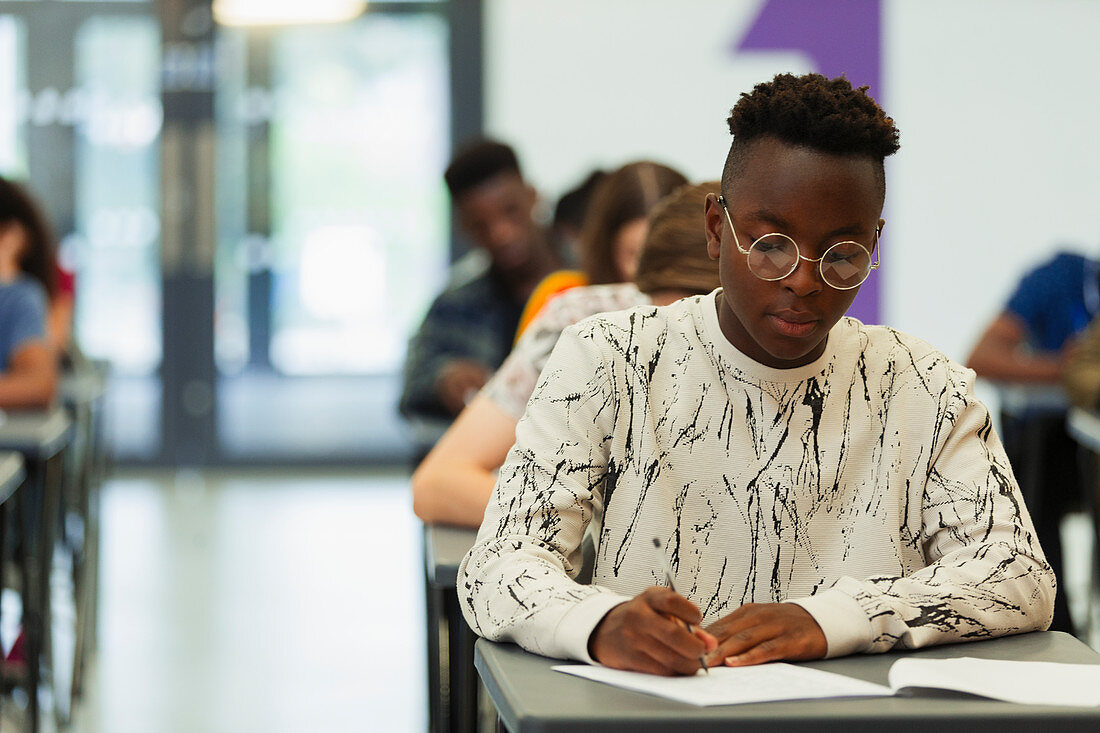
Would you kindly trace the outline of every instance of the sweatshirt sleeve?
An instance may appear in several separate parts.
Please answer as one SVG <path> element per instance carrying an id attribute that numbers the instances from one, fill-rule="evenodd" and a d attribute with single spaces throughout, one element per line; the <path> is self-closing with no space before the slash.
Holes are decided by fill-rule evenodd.
<path id="1" fill-rule="evenodd" d="M 604 478 L 617 406 L 608 369 L 593 344 L 596 329 L 573 326 L 566 330 L 552 353 L 516 431 L 516 441 L 500 471 L 476 543 L 460 565 L 458 579 L 459 599 L 466 619 L 477 633 L 489 639 L 512 641 L 530 651 L 547 656 L 591 661 L 586 648 L 590 633 L 610 608 L 629 599 L 605 588 L 575 583 L 582 561 L 582 538 L 594 515 L 602 513 Z"/>
<path id="2" fill-rule="evenodd" d="M 797 601 L 819 620 L 830 644 L 829 657 L 860 651 L 882 652 L 895 647 L 912 648 L 1047 629 L 1052 619 L 1056 579 L 1042 552 L 1017 484 L 986 407 L 973 396 L 973 371 L 959 369 L 952 374 L 924 484 L 921 543 L 929 565 L 904 577 L 842 578 L 825 594 Z M 862 608 L 864 619 L 854 611 Z"/>

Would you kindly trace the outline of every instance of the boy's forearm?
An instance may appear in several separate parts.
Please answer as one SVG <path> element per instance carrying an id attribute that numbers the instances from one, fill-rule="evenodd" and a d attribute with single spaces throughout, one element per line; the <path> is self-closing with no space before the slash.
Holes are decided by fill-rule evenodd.
<path id="1" fill-rule="evenodd" d="M 863 609 L 872 629 L 868 651 L 884 651 L 897 646 L 908 648 L 1016 633 L 1046 628 L 1052 616 L 1055 578 L 1040 548 L 1025 506 L 986 408 L 974 398 L 972 378 L 965 377 L 947 388 L 958 395 L 945 409 L 942 420 L 945 431 L 942 442 L 931 448 L 933 457 L 921 490 L 922 508 L 920 538 L 929 564 L 898 577 L 842 578 L 833 587 L 851 598 Z"/>
<path id="2" fill-rule="evenodd" d="M 909 576 L 861 580 L 842 578 L 833 588 L 849 596 L 862 607 L 872 629 L 871 642 L 866 651 L 881 652 L 896 648 L 912 648 L 1040 630 L 1049 627 L 1053 608 L 1054 578 L 1049 566 L 1009 550 L 984 546 L 980 556 L 965 565 L 935 564 Z"/>
<path id="3" fill-rule="evenodd" d="M 609 610 L 631 598 L 597 586 L 579 584 L 569 578 L 557 555 L 547 550 L 544 543 L 519 536 L 487 537 L 475 546 L 460 565 L 458 580 L 460 602 L 465 618 L 476 633 L 491 640 L 513 641 L 529 651 L 543 655 L 594 663 L 588 648 L 589 636 Z"/>

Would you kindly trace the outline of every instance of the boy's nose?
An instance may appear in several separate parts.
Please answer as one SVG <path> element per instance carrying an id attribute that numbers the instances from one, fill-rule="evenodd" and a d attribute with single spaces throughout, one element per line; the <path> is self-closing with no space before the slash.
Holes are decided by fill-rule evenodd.
<path id="1" fill-rule="evenodd" d="M 800 297 L 805 297 L 819 292 L 825 285 L 820 276 L 819 263 L 800 258 L 794 271 L 782 281 L 785 287 Z"/>

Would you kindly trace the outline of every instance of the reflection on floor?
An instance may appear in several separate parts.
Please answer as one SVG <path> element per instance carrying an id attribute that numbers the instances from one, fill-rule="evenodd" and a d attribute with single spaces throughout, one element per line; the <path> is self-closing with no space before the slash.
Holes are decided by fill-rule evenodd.
<path id="1" fill-rule="evenodd" d="M 284 474 L 184 474 L 116 478 L 104 489 L 103 535 L 99 654 L 73 729 L 80 731 L 122 733 L 253 731 L 422 731 L 426 729 L 422 573 L 419 525 L 411 513 L 405 474 L 315 473 L 304 477 Z"/>
<path id="2" fill-rule="evenodd" d="M 411 453 L 411 435 L 395 408 L 401 387 L 401 375 L 289 377 L 260 372 L 246 372 L 233 376 L 219 376 L 217 390 L 218 434 L 227 457 L 234 460 L 262 458 L 315 461 L 326 458 L 347 461 L 407 461 Z M 116 455 L 125 459 L 150 460 L 160 448 L 160 403 L 162 396 L 158 378 L 114 375 L 108 393 L 108 422 Z"/>

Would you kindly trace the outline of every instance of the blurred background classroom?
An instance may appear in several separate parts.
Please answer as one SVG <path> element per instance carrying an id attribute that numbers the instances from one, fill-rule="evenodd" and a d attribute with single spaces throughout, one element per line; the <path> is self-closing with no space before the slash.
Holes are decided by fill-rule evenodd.
<path id="1" fill-rule="evenodd" d="M 1100 257 L 1100 45 L 1100 3 L 1084 0 L 599 0 L 307 0 L 0 0 L 0 175 L 26 187 L 56 232 L 58 266 L 73 282 L 72 350 L 53 409 L 7 412 L 7 427 L 37 418 L 33 445 L 0 434 L 0 461 L 13 454 L 11 517 L 40 523 L 5 546 L 0 638 L 6 656 L 0 728 L 97 731 L 424 731 L 430 719 L 422 526 L 412 513 L 408 480 L 419 437 L 396 410 L 407 343 L 456 261 L 471 249 L 454 224 L 442 172 L 460 144 L 485 134 L 514 145 L 547 223 L 556 199 L 595 171 L 642 159 L 661 160 L 697 182 L 719 178 L 729 141 L 725 118 L 740 93 L 780 72 L 844 74 L 879 100 L 901 129 L 902 151 L 890 161 L 880 268 L 865 285 L 852 314 L 914 333 L 961 362 L 1004 307 L 1022 274 L 1064 250 Z M 1093 506 L 1086 500 L 1062 521 L 1066 588 L 1078 634 L 1096 646 Z M 1035 402 L 1065 410 L 1062 389 L 982 381 L 979 394 L 995 413 Z M 10 650 L 24 635 L 41 650 L 41 668 Z"/>

